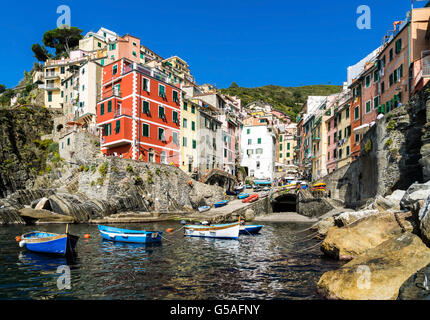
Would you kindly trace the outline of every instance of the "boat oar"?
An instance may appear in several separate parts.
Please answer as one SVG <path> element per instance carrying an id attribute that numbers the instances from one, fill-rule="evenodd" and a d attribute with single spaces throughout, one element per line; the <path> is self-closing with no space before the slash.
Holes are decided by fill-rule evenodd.
<path id="1" fill-rule="evenodd" d="M 64 233 L 68 234 L 69 224 L 66 224 L 66 232 Z"/>

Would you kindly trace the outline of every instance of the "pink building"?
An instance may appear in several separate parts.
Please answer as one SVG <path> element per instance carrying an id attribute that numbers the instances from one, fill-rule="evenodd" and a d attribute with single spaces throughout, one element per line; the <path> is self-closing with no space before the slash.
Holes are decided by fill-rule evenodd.
<path id="1" fill-rule="evenodd" d="M 366 64 L 366 66 L 361 77 L 362 83 L 362 121 L 361 125 L 368 124 L 376 120 L 378 113 L 378 108 L 380 104 L 379 85 L 379 74 L 376 61 Z"/>
<path id="2" fill-rule="evenodd" d="M 330 173 L 337 169 L 337 165 L 336 151 L 337 143 L 335 137 L 337 131 L 337 127 L 336 118 L 334 114 L 334 109 L 331 114 L 331 117 L 327 120 L 325 124 L 327 127 L 327 163 L 327 173 Z"/>

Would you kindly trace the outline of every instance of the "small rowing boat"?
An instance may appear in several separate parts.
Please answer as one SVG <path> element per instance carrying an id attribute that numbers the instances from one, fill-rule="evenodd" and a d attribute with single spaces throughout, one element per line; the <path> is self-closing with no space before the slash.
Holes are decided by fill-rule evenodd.
<path id="1" fill-rule="evenodd" d="M 215 208 L 225 206 L 228 202 L 228 200 L 221 200 L 223 201 L 216 202 L 214 205 Z"/>
<path id="2" fill-rule="evenodd" d="M 27 250 L 35 252 L 65 255 L 72 254 L 76 246 L 79 237 L 74 235 L 68 234 L 68 231 L 66 229 L 66 234 L 61 234 L 51 233 L 39 231 L 33 231 L 22 235 L 19 244 L 20 247 L 25 247 Z"/>
<path id="3" fill-rule="evenodd" d="M 198 211 L 200 212 L 204 212 L 209 210 L 212 208 L 209 206 L 200 206 L 202 207 L 198 207 Z"/>
<path id="4" fill-rule="evenodd" d="M 184 236 L 199 237 L 219 238 L 230 239 L 238 239 L 240 223 L 236 221 L 236 223 L 223 224 L 205 225 L 184 225 Z"/>
<path id="5" fill-rule="evenodd" d="M 258 199 L 258 194 L 254 194 L 250 196 L 245 199 L 242 200 L 243 203 L 246 203 L 253 202 Z"/>
<path id="6" fill-rule="evenodd" d="M 240 225 L 239 233 L 242 234 L 254 234 L 259 233 L 259 232 L 263 226 L 264 225 L 242 225 L 241 227 Z"/>
<path id="7" fill-rule="evenodd" d="M 152 231 L 136 230 L 124 229 L 106 226 L 98 225 L 98 228 L 101 234 L 103 239 L 113 241 L 135 243 L 149 243 L 160 242 L 162 233 L 161 231 Z"/>
<path id="8" fill-rule="evenodd" d="M 245 199 L 251 195 L 248 193 L 242 193 L 238 195 L 238 199 Z"/>

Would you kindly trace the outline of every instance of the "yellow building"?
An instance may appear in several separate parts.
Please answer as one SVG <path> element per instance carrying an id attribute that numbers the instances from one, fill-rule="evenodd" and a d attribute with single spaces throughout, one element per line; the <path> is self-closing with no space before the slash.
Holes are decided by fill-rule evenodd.
<path id="1" fill-rule="evenodd" d="M 198 164 L 197 163 L 198 156 L 197 152 L 198 136 L 197 132 L 198 132 L 197 122 L 198 116 L 198 109 L 199 105 L 190 99 L 185 99 L 185 97 L 182 101 L 181 118 L 182 118 L 181 127 L 181 135 L 182 139 L 181 150 L 181 164 L 180 168 L 185 172 L 190 174 Z"/>
<path id="2" fill-rule="evenodd" d="M 335 112 L 335 117 L 337 125 L 337 132 L 334 137 L 337 144 L 336 150 L 337 168 L 340 168 L 350 163 L 351 159 L 350 155 L 351 151 L 350 141 L 351 131 L 350 106 L 350 98 L 345 101 L 346 102 L 341 103 Z"/>
<path id="3" fill-rule="evenodd" d="M 294 148 L 296 147 L 297 143 L 294 136 L 295 136 L 297 128 L 297 123 L 291 123 L 285 126 L 284 130 L 280 130 L 278 142 L 277 162 L 286 165 L 290 165 L 294 164 Z"/>

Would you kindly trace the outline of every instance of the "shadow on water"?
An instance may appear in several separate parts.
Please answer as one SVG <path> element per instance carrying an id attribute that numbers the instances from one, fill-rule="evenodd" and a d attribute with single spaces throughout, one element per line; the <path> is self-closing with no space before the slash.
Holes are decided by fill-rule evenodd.
<path id="1" fill-rule="evenodd" d="M 181 231 L 163 235 L 162 243 L 146 244 L 122 243 L 103 240 L 95 225 L 75 225 L 71 227 L 72 233 L 80 236 L 77 248 L 78 255 L 71 261 L 63 257 L 56 257 L 28 252 L 18 246 L 14 236 L 32 230 L 27 226 L 19 226 L 0 228 L 0 299 L 9 299 L 192 299 L 318 299 L 316 292 L 316 283 L 323 272 L 339 267 L 339 262 L 323 258 L 318 246 L 310 250 L 301 250 L 316 244 L 317 240 L 310 240 L 305 243 L 298 241 L 312 232 L 297 234 L 297 230 L 307 229 L 310 224 L 272 223 L 267 222 L 259 234 L 253 235 L 241 235 L 238 240 L 231 240 L 191 237 L 185 237 Z M 61 290 L 57 289 L 57 268 L 62 265 L 68 265 L 71 270 L 71 290 Z M 162 222 L 150 224 L 125 224 L 122 228 L 164 230 L 173 226 L 178 231 L 182 226 L 176 222 Z M 38 228 L 42 231 L 62 232 L 63 226 L 46 226 Z M 85 233 L 92 234 L 90 239 L 82 238 Z"/>

